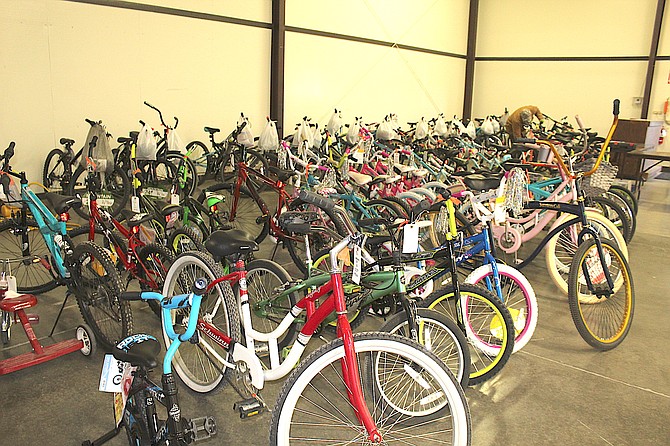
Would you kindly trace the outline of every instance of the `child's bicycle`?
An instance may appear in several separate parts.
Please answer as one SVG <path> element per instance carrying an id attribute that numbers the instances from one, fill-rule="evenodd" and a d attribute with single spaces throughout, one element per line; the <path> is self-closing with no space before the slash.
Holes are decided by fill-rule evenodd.
<path id="1" fill-rule="evenodd" d="M 122 395 L 115 395 L 114 402 L 115 413 L 118 414 L 117 427 L 93 441 L 83 441 L 82 446 L 99 446 L 114 438 L 124 427 L 130 444 L 135 446 L 168 445 L 182 446 L 210 438 L 216 434 L 216 423 L 212 417 L 204 417 L 189 419 L 182 416 L 177 396 L 176 380 L 172 372 L 172 359 L 182 343 L 188 343 L 196 333 L 197 317 L 192 317 L 184 333 L 176 334 L 169 322 L 164 322 L 164 328 L 169 337 L 170 343 L 163 360 L 163 372 L 160 386 L 152 382 L 148 375 L 148 371 L 158 366 L 158 357 L 161 350 L 160 342 L 149 334 L 134 334 L 124 339 L 115 346 L 112 355 L 119 361 L 127 362 L 135 369 L 127 380 L 123 380 L 122 375 L 118 375 L 118 368 L 112 371 L 122 380 Z M 174 310 L 186 310 L 197 315 L 207 287 L 207 280 L 200 278 L 193 281 L 191 293 L 167 297 L 155 292 L 124 292 L 121 296 L 121 300 L 132 300 L 157 301 L 162 309 L 164 321 L 170 321 L 170 312 Z M 165 407 L 166 412 L 164 420 L 159 418 L 157 404 Z M 104 369 L 102 378 L 106 378 Z"/>

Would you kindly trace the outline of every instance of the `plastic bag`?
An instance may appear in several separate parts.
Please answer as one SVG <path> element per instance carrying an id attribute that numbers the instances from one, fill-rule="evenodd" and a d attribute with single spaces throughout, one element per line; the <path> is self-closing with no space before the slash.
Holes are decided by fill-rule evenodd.
<path id="1" fill-rule="evenodd" d="M 501 126 L 498 120 L 495 116 L 488 116 L 490 117 L 493 128 L 493 134 L 496 134 L 500 132 L 501 128 Z"/>
<path id="2" fill-rule="evenodd" d="M 108 173 L 112 171 L 114 166 L 114 159 L 105 127 L 100 123 L 96 123 L 90 127 L 84 147 L 84 155 L 80 159 L 80 163 L 86 170 L 86 159 L 88 156 L 90 143 L 94 137 L 97 137 L 97 141 L 93 149 L 90 157 L 96 165 L 96 171 Z"/>
<path id="3" fill-rule="evenodd" d="M 421 121 L 417 122 L 416 129 L 414 135 L 414 139 L 417 140 L 422 140 L 428 136 L 428 124 L 422 116 Z"/>
<path id="4" fill-rule="evenodd" d="M 471 120 L 466 128 L 466 133 L 471 139 L 475 139 L 476 137 L 476 127 L 474 121 L 475 120 Z"/>
<path id="5" fill-rule="evenodd" d="M 481 133 L 485 135 L 492 135 L 495 133 L 492 120 L 490 116 L 487 116 L 480 128 Z"/>
<path id="6" fill-rule="evenodd" d="M 341 131 L 342 123 L 341 111 L 335 109 L 326 127 L 327 131 L 332 135 L 335 136 L 339 135 Z"/>
<path id="7" fill-rule="evenodd" d="M 278 147 L 279 143 L 278 134 L 275 122 L 267 118 L 267 122 L 263 130 L 260 135 L 258 145 L 261 150 L 268 151 L 276 151 Z"/>
<path id="8" fill-rule="evenodd" d="M 437 135 L 442 137 L 446 136 L 449 132 L 449 129 L 444 119 L 442 114 L 440 114 L 437 119 L 434 127 L 434 131 Z"/>
<path id="9" fill-rule="evenodd" d="M 312 147 L 316 149 L 317 149 L 321 146 L 323 139 L 323 137 L 318 125 L 319 124 L 315 124 L 314 128 L 312 130 Z"/>
<path id="10" fill-rule="evenodd" d="M 391 122 L 388 116 L 379 124 L 375 134 L 377 139 L 387 140 L 400 139 L 397 133 L 394 129 Z"/>
<path id="11" fill-rule="evenodd" d="M 254 145 L 254 137 L 251 131 L 251 124 L 247 117 L 242 114 L 238 122 L 239 127 L 243 122 L 247 122 L 245 126 L 237 136 L 237 142 L 243 145 L 248 148 L 253 147 Z"/>
<path id="12" fill-rule="evenodd" d="M 136 155 L 136 159 L 141 160 L 156 160 L 157 147 L 157 143 L 153 133 L 153 129 L 145 124 L 140 131 L 137 140 Z"/>
<path id="13" fill-rule="evenodd" d="M 168 135 L 168 150 L 171 151 L 181 152 L 184 147 L 183 143 L 176 131 L 176 129 L 170 129 Z"/>
<path id="14" fill-rule="evenodd" d="M 357 143 L 360 139 L 360 134 L 359 136 L 360 129 L 360 125 L 358 117 L 354 122 L 354 123 L 349 126 L 349 129 L 346 136 L 346 139 L 348 143 L 353 145 Z"/>
<path id="15" fill-rule="evenodd" d="M 454 116 L 454 121 L 453 119 L 452 124 L 454 127 L 455 131 L 458 136 L 467 134 L 467 132 L 466 128 L 461 121 Z"/>

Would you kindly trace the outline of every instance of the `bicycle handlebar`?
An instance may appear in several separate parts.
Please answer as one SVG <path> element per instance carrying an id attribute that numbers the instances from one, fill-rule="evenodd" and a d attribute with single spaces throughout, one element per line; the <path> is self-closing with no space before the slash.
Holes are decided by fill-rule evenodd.
<path id="1" fill-rule="evenodd" d="M 85 118 L 85 121 L 92 127 L 96 125 L 98 123 L 94 121 L 87 118 Z"/>

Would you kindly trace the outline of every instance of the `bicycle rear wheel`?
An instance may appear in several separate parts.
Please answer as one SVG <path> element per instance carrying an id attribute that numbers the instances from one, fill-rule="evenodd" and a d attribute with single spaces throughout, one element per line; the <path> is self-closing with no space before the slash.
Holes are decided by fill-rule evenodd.
<path id="1" fill-rule="evenodd" d="M 63 193 L 63 185 L 64 175 L 68 168 L 64 162 L 63 158 L 65 154 L 62 150 L 55 148 L 50 151 L 46 157 L 43 169 L 43 174 L 42 183 L 49 191 L 57 193 Z"/>
<path id="2" fill-rule="evenodd" d="M 115 266 L 106 250 L 90 242 L 86 242 L 75 247 L 72 256 L 72 269 L 71 273 L 74 280 L 71 289 L 76 296 L 78 305 L 85 321 L 92 329 L 98 341 L 107 347 L 111 347 L 132 333 L 133 324 L 131 311 L 129 302 L 120 300 L 119 296 L 125 289 Z"/>
<path id="3" fill-rule="evenodd" d="M 395 335 L 379 333 L 362 333 L 354 335 L 354 346 L 365 402 L 386 444 L 421 445 L 469 445 L 471 440 L 471 424 L 469 411 L 463 391 L 445 365 L 434 355 L 412 340 Z M 270 433 L 270 445 L 296 445 L 322 441 L 331 444 L 369 444 L 368 434 L 362 427 L 348 398 L 343 371 L 344 346 L 342 340 L 338 339 L 323 346 L 308 356 L 288 378 L 281 390 L 273 412 Z"/>
<path id="4" fill-rule="evenodd" d="M 224 373 L 230 373 L 230 368 L 226 365 L 232 362 L 231 355 L 203 331 L 198 330 L 196 342 L 183 342 L 173 358 L 174 371 L 188 388 L 197 393 L 208 393 L 225 386 Z M 219 265 L 207 254 L 195 251 L 190 251 L 177 256 L 167 274 L 162 294 L 168 296 L 190 292 L 195 279 L 203 277 L 211 281 L 224 275 Z M 223 281 L 203 296 L 199 318 L 209 323 L 236 341 L 241 339 L 238 306 L 229 283 Z M 170 316 L 172 320 L 167 322 L 172 324 L 177 333 L 183 333 L 188 323 L 190 308 L 183 310 L 173 310 Z M 171 343 L 165 331 L 164 336 L 166 343 Z"/>
<path id="5" fill-rule="evenodd" d="M 599 350 L 609 350 L 618 346 L 626 337 L 630 329 L 634 311 L 634 290 L 632 276 L 628 263 L 619 248 L 609 240 L 601 240 L 603 253 L 610 278 L 615 285 L 613 289 L 609 289 L 606 274 L 602 266 L 595 239 L 589 239 L 580 245 L 572 261 L 568 283 L 569 291 L 568 296 L 571 315 L 579 333 L 588 344 Z M 592 288 L 587 285 L 590 280 Z"/>
<path id="6" fill-rule="evenodd" d="M 108 173 L 101 173 L 99 172 L 95 174 L 100 181 L 101 189 L 97 194 L 97 203 L 99 207 L 105 209 L 114 217 L 118 216 L 121 210 L 125 208 L 130 196 L 131 186 L 130 180 L 124 171 L 119 166 L 114 166 L 114 169 Z M 89 194 L 86 185 L 86 181 L 88 173 L 86 169 L 80 165 L 73 174 L 67 193 L 69 195 L 81 194 L 83 202 L 82 206 L 74 209 L 77 214 L 85 220 L 89 220 Z"/>

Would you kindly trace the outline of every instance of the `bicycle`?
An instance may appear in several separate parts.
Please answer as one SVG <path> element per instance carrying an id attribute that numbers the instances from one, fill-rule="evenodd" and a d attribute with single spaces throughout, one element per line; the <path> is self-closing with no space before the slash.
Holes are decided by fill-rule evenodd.
<path id="1" fill-rule="evenodd" d="M 246 346 L 233 341 L 204 316 L 198 320 L 200 346 L 196 345 L 191 350 L 200 354 L 201 361 L 175 357 L 175 369 L 180 378 L 193 382 L 198 379 L 194 374 L 202 372 L 202 365 L 213 362 L 220 368 L 231 366 L 217 359 L 217 351 L 231 351 L 235 362 L 244 361 L 246 366 L 237 372 L 250 377 L 236 381 L 251 383 L 254 389 L 262 389 L 264 380 L 278 379 L 291 373 L 274 408 L 270 437 L 271 444 L 287 444 L 292 434 L 304 438 L 323 438 L 327 435 L 342 435 L 341 440 L 366 438 L 379 443 L 385 434 L 391 436 L 395 430 L 403 431 L 403 438 L 421 438 L 421 444 L 450 442 L 454 444 L 469 444 L 470 430 L 467 406 L 460 387 L 444 364 L 435 356 L 413 341 L 390 334 L 367 333 L 352 335 L 346 316 L 346 304 L 336 258 L 355 238 L 348 236 L 332 250 L 332 265 L 335 269 L 330 279 L 296 303 L 271 332 L 260 332 L 248 325 L 251 319 L 247 276 L 243 269 L 217 277 L 216 264 L 203 262 L 203 253 L 185 253 L 178 257 L 169 274 L 172 278 L 166 282 L 165 292 L 188 281 L 190 274 L 205 272 L 205 277 L 213 279 L 208 288 L 218 294 L 217 303 L 230 302 L 237 307 L 230 284 L 237 282 L 240 292 L 240 307 L 245 325 Z M 309 356 L 294 370 L 295 366 L 318 327 L 334 310 L 337 314 L 339 339 L 329 343 Z M 285 359 L 281 361 L 279 342 L 302 311 L 307 311 L 308 317 Z M 326 390 L 317 399 L 326 398 L 330 403 L 326 408 L 314 407 L 304 413 L 299 408 L 303 403 L 301 395 L 315 388 Z M 261 346 L 253 344 L 253 340 L 268 344 L 270 369 L 265 370 L 255 352 Z M 322 420 L 332 420 L 334 410 L 340 415 L 327 430 L 309 416 L 316 408 L 320 413 L 316 416 Z M 236 252 L 229 244 L 217 243 L 213 253 L 228 256 Z M 328 384 L 307 384 L 316 376 L 327 379 L 332 372 L 336 374 Z M 184 324 L 184 320 L 175 311 L 170 321 Z M 300 436 L 296 431 L 304 428 L 313 431 Z M 331 296 L 316 307 L 317 298 Z M 333 396 L 327 389 L 340 389 Z M 384 366 L 394 367 L 393 371 L 380 369 Z M 344 429 L 337 429 L 346 417 L 344 424 Z M 368 407 L 378 408 L 370 414 Z M 220 382 L 222 373 L 214 377 Z M 369 378 L 361 383 L 359 377 Z M 256 403 L 254 410 L 262 404 Z"/>
<path id="2" fill-rule="evenodd" d="M 6 194 L 12 198 L 11 177 L 18 178 L 20 182 L 20 196 L 6 202 L 21 205 L 12 211 L 11 216 L 0 223 L 0 258 L 9 260 L 17 279 L 17 291 L 34 294 L 47 291 L 64 284 L 68 289 L 64 306 L 69 295 L 74 293 L 79 308 L 85 321 L 92 329 L 98 341 L 104 345 L 111 345 L 132 332 L 132 317 L 129 304 L 118 301 L 118 296 L 123 289 L 120 277 L 107 251 L 89 241 L 74 247 L 67 233 L 66 223 L 69 219 L 68 209 L 82 206 L 81 198 L 45 192 L 44 197 L 55 209 L 56 217 L 29 187 L 25 172 L 14 172 L 9 164 L 15 146 L 12 142 L 3 155 L 0 181 Z M 96 144 L 94 138 L 90 144 Z M 29 220 L 28 213 L 33 216 Z"/>
<path id="3" fill-rule="evenodd" d="M 121 416 L 116 427 L 96 440 L 82 442 L 82 446 L 100 446 L 113 438 L 124 428 L 130 444 L 140 446 L 161 445 L 176 445 L 181 446 L 209 439 L 216 435 L 216 423 L 211 416 L 189 419 L 183 417 L 178 400 L 176 380 L 173 375 L 171 361 L 181 345 L 186 345 L 195 334 L 197 317 L 193 317 L 184 333 L 176 333 L 164 322 L 163 328 L 169 335 L 169 345 L 163 360 L 163 371 L 160 385 L 153 382 L 148 376 L 148 372 L 158 366 L 158 359 L 161 349 L 159 341 L 153 336 L 146 334 L 134 334 L 124 339 L 115 346 L 111 353 L 119 361 L 125 362 L 135 369 L 129 379 L 117 371 L 113 371 L 122 381 L 124 385 L 125 400 L 119 396 L 114 399 L 115 414 L 120 412 Z M 203 278 L 193 281 L 191 293 L 165 297 L 157 292 L 124 292 L 120 298 L 124 300 L 140 300 L 159 303 L 164 316 L 163 321 L 168 321 L 170 311 L 181 310 L 197 315 L 208 284 Z M 165 407 L 165 418 L 160 420 L 156 405 Z"/>

